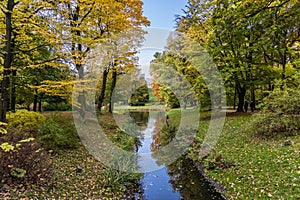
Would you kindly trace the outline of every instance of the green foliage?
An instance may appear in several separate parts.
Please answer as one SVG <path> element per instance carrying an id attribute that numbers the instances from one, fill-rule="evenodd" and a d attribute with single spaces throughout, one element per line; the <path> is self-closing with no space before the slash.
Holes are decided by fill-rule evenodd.
<path id="1" fill-rule="evenodd" d="M 203 74 L 209 71 L 208 68 L 213 67 L 213 66 L 204 65 L 208 59 L 205 51 L 201 47 L 189 42 L 190 38 L 184 37 L 184 35 L 179 35 L 173 39 L 168 41 L 168 44 L 164 53 L 156 53 L 155 58 L 151 63 L 151 72 L 154 77 L 152 84 L 152 88 L 155 94 L 159 99 L 164 101 L 169 108 L 190 107 L 195 107 L 199 103 L 201 103 L 201 107 L 209 110 L 211 106 L 211 99 L 209 93 L 208 86 L 211 90 L 220 91 L 220 84 L 212 83 L 211 79 L 218 80 L 217 74 Z M 215 92 L 215 98 L 220 95 Z"/>
<path id="2" fill-rule="evenodd" d="M 269 95 L 269 96 L 265 98 L 261 106 L 261 107 L 265 112 L 269 112 L 281 114 L 295 115 L 299 115 L 300 113 L 300 88 L 298 89 L 286 89 L 285 91 L 277 90 L 276 90 Z"/>
<path id="3" fill-rule="evenodd" d="M 43 111 L 68 111 L 72 110 L 72 106 L 69 102 L 65 101 L 61 101 L 63 102 L 44 102 L 43 105 Z"/>
<path id="4" fill-rule="evenodd" d="M 180 107 L 180 104 L 176 96 L 169 88 L 164 86 L 160 86 L 159 90 L 159 94 L 163 99 L 165 102 L 167 107 L 171 109 L 178 108 Z"/>
<path id="5" fill-rule="evenodd" d="M 169 127 L 165 125 L 161 130 L 158 140 L 160 143 L 160 145 L 164 147 L 165 146 L 169 144 L 175 136 L 176 134 L 176 128 L 175 126 Z"/>
<path id="6" fill-rule="evenodd" d="M 46 118 L 46 120 L 42 123 L 39 133 L 38 131 L 38 136 L 39 140 L 43 146 L 47 149 L 50 149 L 56 151 L 60 149 L 64 149 L 69 148 L 69 149 L 78 148 L 79 138 L 77 134 L 76 128 L 74 124 L 73 119 L 69 117 L 65 117 L 60 114 L 56 113 L 51 116 Z"/>
<path id="7" fill-rule="evenodd" d="M 5 142 L 0 145 L 0 146 L 2 150 L 6 152 L 13 151 L 15 147 L 7 142 Z"/>
<path id="8" fill-rule="evenodd" d="M 30 142 L 35 140 L 35 138 L 28 138 L 26 139 L 18 141 L 21 143 L 25 143 Z"/>
<path id="9" fill-rule="evenodd" d="M 145 84 L 144 86 L 142 86 L 138 88 L 137 89 L 132 95 L 130 99 L 129 105 L 130 104 L 132 106 L 144 106 L 145 104 L 145 103 L 149 102 L 149 93 L 148 88 Z"/>
<path id="10" fill-rule="evenodd" d="M 107 137 L 116 145 L 124 150 L 129 151 L 133 151 L 134 147 L 139 143 L 139 141 L 137 137 L 126 134 L 125 132 L 118 128 L 117 128 L 113 131 L 115 132 L 110 132 L 110 134 L 107 134 Z"/>
<path id="11" fill-rule="evenodd" d="M 209 52 L 221 73 L 228 91 L 229 99 L 233 105 L 235 98 L 238 100 L 238 111 L 242 113 L 245 97 L 255 101 L 260 101 L 266 92 L 272 91 L 276 80 L 282 80 L 281 86 L 288 85 L 297 85 L 296 81 L 293 80 L 292 75 L 299 66 L 299 41 L 299 30 L 294 28 L 299 26 L 299 1 L 287 0 L 289 1 L 257 1 L 249 0 L 233 1 L 229 0 L 207 1 L 200 1 L 188 0 L 185 13 L 177 22 L 179 32 L 185 33 L 191 38 L 195 40 Z"/>
<path id="12" fill-rule="evenodd" d="M 138 180 L 141 176 L 141 174 L 125 172 L 122 172 L 111 168 L 107 168 L 106 170 L 102 172 L 101 176 L 105 179 L 104 187 L 112 188 L 110 189 L 114 192 L 121 189 L 125 190 L 128 187 L 132 186 L 132 184 Z"/>
<path id="13" fill-rule="evenodd" d="M 3 134 L 7 134 L 7 129 L 6 131 L 7 124 L 2 122 L 0 122 L 0 135 Z"/>
<path id="14" fill-rule="evenodd" d="M 279 133 L 295 134 L 299 134 L 300 128 L 300 116 L 299 118 L 300 110 L 300 91 L 298 90 L 288 89 L 284 91 L 277 90 L 272 93 L 264 99 L 264 103 L 260 106 L 264 112 L 263 114 L 259 114 L 255 115 L 255 119 L 252 124 L 253 132 L 258 135 L 261 136 L 271 137 Z"/>
<path id="15" fill-rule="evenodd" d="M 152 88 L 149 88 L 149 102 L 159 102 L 159 99 L 155 96 Z"/>
<path id="16" fill-rule="evenodd" d="M 258 114 L 256 115 L 252 125 L 253 131 L 257 136 L 274 137 L 276 134 L 287 135 L 299 134 L 300 128 L 300 117 L 298 116 L 294 116 L 286 115 L 275 113 L 269 113 L 265 114 Z"/>
<path id="17" fill-rule="evenodd" d="M 12 176 L 19 178 L 23 178 L 25 176 L 26 172 L 26 170 L 19 168 L 11 168 L 10 173 Z"/>
<path id="18" fill-rule="evenodd" d="M 110 140 L 117 146 L 122 149 L 128 151 L 134 151 L 135 148 L 138 144 L 139 146 L 139 138 L 132 135 L 129 135 L 118 127 L 112 115 L 108 113 L 107 113 L 100 115 L 98 118 L 100 124 L 103 129 L 104 132 L 108 138 Z"/>
<path id="19" fill-rule="evenodd" d="M 25 110 L 19 110 L 15 113 L 11 112 L 7 113 L 7 118 L 8 128 L 16 128 L 22 130 L 28 128 L 32 129 L 36 131 L 40 128 L 41 123 L 44 121 L 44 117 L 42 114 Z"/>

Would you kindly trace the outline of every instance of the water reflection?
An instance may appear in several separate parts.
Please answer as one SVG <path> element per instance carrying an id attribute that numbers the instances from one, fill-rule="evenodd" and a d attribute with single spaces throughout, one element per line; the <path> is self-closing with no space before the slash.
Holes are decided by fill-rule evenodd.
<path id="1" fill-rule="evenodd" d="M 202 200 L 211 199 L 222 200 L 223 198 L 220 194 L 215 192 L 209 185 L 208 183 L 199 172 L 197 168 L 194 165 L 191 160 L 188 159 L 183 156 L 174 163 L 168 166 L 168 173 L 170 177 L 171 181 L 170 181 L 173 186 L 174 189 L 179 190 L 182 197 L 187 200 Z"/>
<path id="2" fill-rule="evenodd" d="M 132 111 L 130 112 L 129 113 L 130 116 L 141 129 L 141 130 L 145 130 L 147 126 L 149 117 L 149 111 L 140 112 L 136 111 L 137 112 L 133 111 Z"/>
<path id="3" fill-rule="evenodd" d="M 138 199 L 150 200 L 155 199 L 180 199 L 180 193 L 173 189 L 171 182 L 170 184 L 170 179 L 167 168 L 163 165 L 158 165 L 157 160 L 152 157 L 152 151 L 153 137 L 159 132 L 160 128 L 164 125 L 163 121 L 165 120 L 164 113 L 160 112 L 151 112 L 148 119 L 147 128 L 141 131 L 142 138 L 141 139 L 141 145 L 138 150 L 139 159 L 138 160 L 138 164 L 141 169 L 146 172 L 140 182 L 142 187 L 143 197 L 139 197 Z M 138 116 L 132 118 L 141 120 L 139 116 L 136 112 L 132 112 L 130 116 L 138 115 Z M 155 169 L 155 171 L 152 170 Z"/>
<path id="4" fill-rule="evenodd" d="M 155 151 L 159 150 L 161 146 L 161 128 L 166 125 L 166 118 L 164 112 L 151 112 L 150 114 L 147 112 L 135 112 L 130 112 L 130 115 L 136 122 L 140 126 L 146 126 L 141 132 L 141 145 L 138 149 L 137 152 L 139 156 L 138 164 L 141 169 L 146 172 L 140 181 L 141 185 L 140 191 L 144 194 L 137 194 L 135 199 L 152 200 L 172 200 L 183 199 L 190 200 L 213 199 L 222 199 L 222 197 L 211 189 L 209 185 L 199 172 L 194 166 L 191 160 L 187 159 L 183 156 L 174 163 L 168 166 L 165 166 L 163 161 L 158 157 L 153 156 Z M 152 169 L 156 169 L 156 171 L 152 171 Z"/>

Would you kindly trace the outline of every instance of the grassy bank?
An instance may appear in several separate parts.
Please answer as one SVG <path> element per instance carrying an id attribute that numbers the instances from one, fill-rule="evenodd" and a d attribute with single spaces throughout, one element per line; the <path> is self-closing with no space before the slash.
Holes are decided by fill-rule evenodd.
<path id="1" fill-rule="evenodd" d="M 262 139 L 254 136 L 250 128 L 250 123 L 253 117 L 250 115 L 236 115 L 232 114 L 226 120 L 221 137 L 210 156 L 204 160 L 206 171 L 209 176 L 223 185 L 226 189 L 224 195 L 229 199 L 300 199 L 300 136 L 280 136 L 270 139 Z M 199 133 L 190 151 L 189 156 L 196 162 L 201 162 L 199 155 L 199 147 L 202 140 L 207 129 L 209 121 L 202 120 L 199 129 Z M 176 124 L 180 116 L 180 111 L 170 111 L 170 120 Z M 285 145 L 285 140 L 290 140 L 292 145 L 288 146 Z"/>
<path id="2" fill-rule="evenodd" d="M 128 106 L 130 105 L 126 106 L 117 106 L 114 108 L 114 112 L 116 112 L 126 110 L 164 110 L 165 108 L 165 106 L 164 105 L 156 104 L 147 104 L 144 106 Z"/>

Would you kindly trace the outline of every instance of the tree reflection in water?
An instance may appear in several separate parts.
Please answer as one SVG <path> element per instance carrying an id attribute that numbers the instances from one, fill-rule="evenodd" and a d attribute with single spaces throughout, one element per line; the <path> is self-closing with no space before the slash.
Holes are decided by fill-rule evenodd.
<path id="1" fill-rule="evenodd" d="M 145 130 L 147 127 L 148 122 L 149 118 L 149 111 L 142 111 L 144 112 L 136 111 L 130 111 L 129 114 L 130 116 L 141 129 L 141 130 Z"/>
<path id="2" fill-rule="evenodd" d="M 192 161 L 183 156 L 174 163 L 168 166 L 167 165 L 169 175 L 171 180 L 170 181 L 174 189 L 180 191 L 181 196 L 185 199 L 189 200 L 212 199 L 221 200 L 223 199 L 221 195 L 213 190 L 198 170 L 194 165 Z"/>
<path id="3" fill-rule="evenodd" d="M 180 199 L 192 200 L 209 199 L 223 199 L 221 195 L 216 192 L 212 189 L 207 181 L 198 170 L 194 165 L 192 161 L 186 158 L 186 156 L 182 156 L 175 162 L 168 166 L 166 166 L 165 170 L 159 170 L 155 172 L 146 173 L 144 177 L 141 181 L 142 186 L 138 189 L 141 190 L 136 194 L 134 199 L 150 199 L 159 197 L 157 193 L 162 189 L 162 185 L 153 185 L 149 191 L 144 191 L 149 188 L 143 188 L 143 186 L 151 184 L 156 184 L 163 180 L 168 180 L 171 185 L 174 191 L 170 191 L 170 195 L 176 191 L 180 191 Z M 144 127 L 142 129 L 143 132 L 148 127 L 147 125 L 151 120 L 155 119 L 155 127 L 153 130 L 149 151 L 151 151 L 153 159 L 155 159 L 158 165 L 165 163 L 167 163 L 168 157 L 173 156 L 170 154 L 164 154 L 163 157 L 156 157 L 155 153 L 171 141 L 176 133 L 176 127 L 166 127 L 166 118 L 164 112 L 157 112 L 149 114 L 149 112 L 138 112 L 130 112 L 130 115 L 140 127 Z M 149 195 L 150 191 L 155 191 L 154 194 Z M 149 178 L 149 176 L 155 176 L 159 176 L 155 178 Z M 139 139 L 143 141 L 143 137 Z M 168 133 L 169 130 L 173 133 Z M 147 181 L 151 181 L 148 184 Z M 190 131 L 186 129 L 185 131 Z"/>

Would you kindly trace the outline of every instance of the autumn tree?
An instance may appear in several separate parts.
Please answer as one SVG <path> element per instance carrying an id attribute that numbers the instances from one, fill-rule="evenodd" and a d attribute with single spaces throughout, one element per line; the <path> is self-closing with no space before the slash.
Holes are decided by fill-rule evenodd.
<path id="1" fill-rule="evenodd" d="M 54 21 L 57 24 L 55 28 L 55 34 L 60 34 L 62 39 L 61 42 L 65 44 L 64 48 L 61 50 L 61 54 L 65 54 L 65 62 L 76 70 L 79 81 L 84 79 L 85 64 L 89 53 L 96 49 L 101 43 L 110 38 L 110 37 L 130 28 L 149 24 L 148 20 L 142 15 L 142 2 L 139 0 L 112 1 L 114 0 L 97 0 L 77 1 L 66 0 L 57 2 L 57 8 L 54 13 L 55 17 Z M 84 111 L 85 103 L 84 91 L 80 91 L 78 102 Z M 108 72 L 104 70 L 103 75 L 107 76 Z"/>
<path id="2" fill-rule="evenodd" d="M 113 110 L 113 92 L 116 85 L 118 76 L 129 73 L 135 73 L 135 70 L 131 70 L 137 67 L 138 63 L 138 59 L 136 55 L 140 46 L 143 41 L 143 36 L 146 32 L 141 29 L 142 28 L 137 27 L 125 30 L 114 36 L 110 37 L 107 41 L 102 43 L 101 48 L 102 55 L 105 55 L 103 59 L 103 64 L 102 71 L 102 81 L 100 87 L 100 94 L 98 95 L 97 104 L 99 111 L 101 111 L 105 97 L 106 96 L 110 99 L 110 103 L 109 110 L 111 113 Z M 107 83 L 109 77 L 111 81 L 110 88 L 107 88 Z M 105 94 L 107 89 L 109 90 L 108 95 Z M 111 71 L 111 76 L 108 75 Z"/>
<path id="3" fill-rule="evenodd" d="M 52 8 L 53 5 L 51 1 L 21 1 L 8 0 L 0 2 L 0 27 L 2 36 L 0 40 L 2 59 L 3 63 L 0 63 L 4 70 L 3 74 L 1 92 L 1 112 L 0 121 L 6 121 L 6 111 L 15 109 L 15 77 L 18 71 L 26 67 L 41 67 L 46 63 L 50 63 L 56 59 L 56 56 L 39 59 L 37 55 L 40 53 L 42 48 L 46 48 L 50 49 L 51 44 L 54 40 L 55 37 L 49 33 L 49 24 L 45 18 L 43 18 L 43 12 Z"/>
<path id="4" fill-rule="evenodd" d="M 237 111 L 243 111 L 243 106 L 246 93 L 250 91 L 251 100 L 255 102 L 255 90 L 257 90 L 259 85 L 269 84 L 275 77 L 271 76 L 278 65 L 282 65 L 282 75 L 281 80 L 285 79 L 285 72 L 286 64 L 292 62 L 290 56 L 291 48 L 299 38 L 298 17 L 295 13 L 299 9 L 298 2 L 294 1 L 258 1 L 246 0 L 233 2 L 225 0 L 216 1 L 210 0 L 205 1 L 189 0 L 187 6 L 185 15 L 178 18 L 178 31 L 185 33 L 197 41 L 210 53 L 223 76 L 227 85 L 229 84 L 233 85 L 239 99 Z M 288 23 L 282 21 L 287 18 L 290 19 Z"/>

